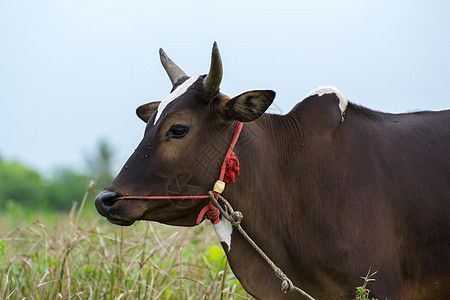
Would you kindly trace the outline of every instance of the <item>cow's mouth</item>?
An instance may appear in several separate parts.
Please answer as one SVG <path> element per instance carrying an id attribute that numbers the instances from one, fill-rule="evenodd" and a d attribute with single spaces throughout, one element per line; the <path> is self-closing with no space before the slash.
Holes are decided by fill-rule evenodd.
<path id="1" fill-rule="evenodd" d="M 155 200 L 142 200 L 146 197 L 121 197 L 116 193 L 104 189 L 96 198 L 95 205 L 99 214 L 107 218 L 109 222 L 118 225 L 125 226 L 129 226 L 138 220 L 143 220 L 154 221 L 170 225 L 195 226 L 196 217 L 200 211 L 200 207 L 205 205 L 204 199 L 190 199 L 174 201 L 165 199 Z"/>

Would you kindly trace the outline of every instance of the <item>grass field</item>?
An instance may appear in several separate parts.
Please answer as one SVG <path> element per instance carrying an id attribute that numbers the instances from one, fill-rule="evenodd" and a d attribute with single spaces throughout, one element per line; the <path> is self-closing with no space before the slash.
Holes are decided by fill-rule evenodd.
<path id="1" fill-rule="evenodd" d="M 129 227 L 121 227 L 112 225 L 98 215 L 93 207 L 92 194 L 80 204 L 79 209 L 75 206 L 69 214 L 62 214 L 27 211 L 13 205 L 0 214 L 0 299 L 246 299 L 250 299 L 228 267 L 224 253 L 208 222 L 193 228 L 170 227 L 151 222 L 139 222 Z"/>
<path id="2" fill-rule="evenodd" d="M 79 207 L 75 204 L 70 213 L 59 213 L 44 211 L 35 211 L 9 203 L 4 211 L 0 211 L 0 299 L 222 299 L 253 299 L 245 291 L 229 268 L 225 255 L 210 225 L 206 222 L 191 228 L 167 226 L 152 222 L 138 222 L 128 228 L 112 225 L 97 214 L 93 204 L 93 197 L 87 191 Z M 356 288 L 356 300 L 370 300 L 369 291 L 366 287 L 376 272 L 371 274 L 369 269 L 362 286 Z"/>

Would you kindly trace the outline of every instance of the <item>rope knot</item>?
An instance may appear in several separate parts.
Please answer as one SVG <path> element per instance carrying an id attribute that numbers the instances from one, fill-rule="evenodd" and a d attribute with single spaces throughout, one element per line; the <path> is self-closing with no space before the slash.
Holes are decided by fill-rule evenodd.
<path id="1" fill-rule="evenodd" d="M 292 282 L 284 273 L 281 269 L 275 266 L 275 268 L 273 269 L 278 278 L 282 280 L 281 286 L 281 290 L 285 293 L 291 292 L 294 288 L 294 286 Z"/>
<path id="2" fill-rule="evenodd" d="M 224 182 L 226 183 L 231 182 L 235 182 L 235 177 L 240 175 L 239 161 L 236 156 L 234 152 L 231 152 L 229 156 L 226 159 L 225 163 L 226 167 L 224 177 Z"/>
<path id="3" fill-rule="evenodd" d="M 214 220 L 219 219 L 220 212 L 218 208 L 213 204 L 209 206 L 211 207 L 210 208 L 206 213 L 206 215 L 209 220 Z M 215 224 L 217 223 L 216 221 Z"/>
<path id="4" fill-rule="evenodd" d="M 293 284 L 289 279 L 285 279 L 282 281 L 281 288 L 282 292 L 287 293 L 292 291 L 293 289 Z"/>
<path id="5" fill-rule="evenodd" d="M 213 223 L 216 224 L 220 221 L 220 212 L 218 208 L 216 207 L 212 201 L 210 201 L 208 205 L 203 208 L 200 212 L 197 218 L 196 225 L 199 225 L 203 219 L 203 217 L 206 213 L 207 219 L 212 220 L 213 220 Z"/>
<path id="6" fill-rule="evenodd" d="M 231 215 L 230 215 L 233 221 L 233 224 L 231 224 L 235 226 L 239 224 L 240 224 L 242 219 L 243 219 L 243 214 L 239 211 L 234 211 L 236 212 L 232 212 Z"/>

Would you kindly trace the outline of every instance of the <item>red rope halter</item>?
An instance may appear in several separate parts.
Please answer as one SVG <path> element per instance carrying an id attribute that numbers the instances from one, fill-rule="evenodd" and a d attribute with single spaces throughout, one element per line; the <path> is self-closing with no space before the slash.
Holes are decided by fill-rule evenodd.
<path id="1" fill-rule="evenodd" d="M 242 122 L 237 121 L 233 138 L 220 169 L 219 180 L 215 183 L 221 182 L 223 186 L 220 191 L 216 191 L 216 184 L 214 188 L 214 198 L 217 200 L 224 187 L 224 183 L 235 182 L 236 176 L 239 176 L 239 162 L 233 151 L 243 126 Z M 196 224 L 199 225 L 206 213 L 207 219 L 212 220 L 215 225 L 220 221 L 220 211 L 214 204 L 212 200 L 201 210 L 197 218 Z M 177 199 L 181 200 L 186 199 L 209 199 L 210 195 L 201 195 L 197 196 L 123 196 L 116 199 L 119 200 L 128 200 L 132 199 L 137 200 Z"/>
<path id="2" fill-rule="evenodd" d="M 234 135 L 220 170 L 219 181 L 226 183 L 235 181 L 235 175 L 239 176 L 239 162 L 233 151 L 243 126 L 243 123 L 238 121 L 236 125 Z M 206 212 L 206 218 L 213 221 L 214 225 L 218 223 L 220 219 L 220 212 L 211 200 L 208 205 L 203 208 L 200 212 L 197 218 L 196 224 L 199 225 L 202 220 Z M 218 199 L 219 191 L 214 191 L 214 196 L 217 201 Z"/>

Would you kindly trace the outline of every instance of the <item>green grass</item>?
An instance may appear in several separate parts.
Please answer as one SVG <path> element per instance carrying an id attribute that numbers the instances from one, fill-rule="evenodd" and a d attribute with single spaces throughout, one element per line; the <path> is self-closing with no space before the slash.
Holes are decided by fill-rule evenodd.
<path id="1" fill-rule="evenodd" d="M 244 290 L 228 266 L 225 254 L 208 222 L 192 228 L 175 227 L 167 226 L 152 222 L 139 222 L 129 227 L 123 227 L 112 225 L 96 213 L 93 203 L 93 194 L 86 193 L 79 208 L 75 205 L 70 213 L 60 213 L 44 211 L 37 211 L 12 203 L 8 204 L 6 210 L 0 212 L 0 299 L 221 299 L 252 299 Z M 356 300 L 376 300 L 369 297 L 370 291 L 366 286 L 373 278 L 376 272 L 371 274 L 369 269 L 362 286 L 356 288 Z"/>
<path id="2" fill-rule="evenodd" d="M 3 212 L 0 218 L 0 299 L 246 299 L 250 299 L 228 267 L 226 258 L 209 224 L 203 224 L 193 228 L 171 227 L 151 222 L 139 222 L 129 227 L 121 227 L 112 225 L 96 214 L 91 201 L 83 210 L 84 200 L 80 209 L 73 209 L 70 214 L 62 214 L 39 212 L 12 207 Z"/>
<path id="3" fill-rule="evenodd" d="M 356 287 L 356 296 L 355 300 L 378 300 L 374 298 L 370 298 L 370 291 L 367 287 L 368 283 L 376 280 L 373 278 L 377 273 L 377 271 L 372 273 L 370 267 L 369 270 L 366 276 L 360 278 L 364 280 L 363 286 Z"/>

